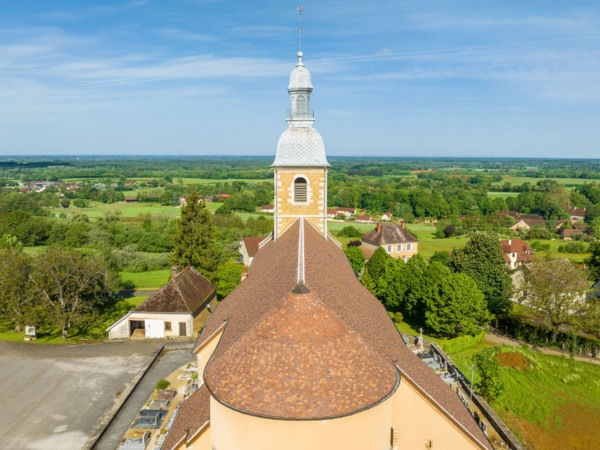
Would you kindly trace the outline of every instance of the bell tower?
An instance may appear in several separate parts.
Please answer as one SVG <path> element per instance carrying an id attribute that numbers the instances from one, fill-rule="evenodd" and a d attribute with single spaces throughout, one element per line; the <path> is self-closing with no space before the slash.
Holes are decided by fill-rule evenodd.
<path id="1" fill-rule="evenodd" d="M 302 60 L 303 53 L 299 50 L 297 66 L 291 71 L 288 91 L 290 98 L 290 109 L 287 119 L 288 127 L 282 134 L 278 142 L 276 157 L 272 165 L 274 172 L 274 229 L 273 238 L 277 239 L 297 218 L 304 218 L 315 226 L 327 238 L 327 173 L 330 166 L 327 161 L 322 136 L 313 128 L 314 114 L 310 108 L 310 99 L 313 88 L 310 73 L 305 67 Z"/>

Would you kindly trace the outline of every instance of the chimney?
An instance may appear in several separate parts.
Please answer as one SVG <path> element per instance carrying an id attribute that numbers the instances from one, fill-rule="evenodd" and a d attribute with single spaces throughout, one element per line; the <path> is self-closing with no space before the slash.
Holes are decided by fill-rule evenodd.
<path id="1" fill-rule="evenodd" d="M 401 229 L 404 230 L 406 229 L 406 225 L 404 219 L 402 219 L 401 222 Z"/>
<path id="2" fill-rule="evenodd" d="M 376 227 L 377 232 L 380 232 L 382 227 L 381 228 L 381 223 L 378 222 L 377 225 L 377 229 Z"/>
<path id="3" fill-rule="evenodd" d="M 171 277 L 172 279 L 176 277 L 180 272 L 181 274 L 181 270 L 179 265 L 173 265 L 171 268 Z"/>
<path id="4" fill-rule="evenodd" d="M 512 240 L 510 238 L 508 241 L 508 246 L 512 246 L 511 245 Z"/>

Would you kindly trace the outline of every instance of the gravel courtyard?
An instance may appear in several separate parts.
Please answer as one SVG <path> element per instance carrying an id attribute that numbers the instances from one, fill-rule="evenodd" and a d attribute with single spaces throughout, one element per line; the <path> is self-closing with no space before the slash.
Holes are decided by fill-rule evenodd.
<path id="1" fill-rule="evenodd" d="M 150 354 L 158 346 L 158 342 L 146 342 L 74 345 L 41 345 L 0 342 L 0 422 L 2 426 L 1 448 L 14 449 L 80 449 L 93 432 L 96 426 L 117 400 L 117 392 L 122 392 L 135 375 L 150 359 Z"/>

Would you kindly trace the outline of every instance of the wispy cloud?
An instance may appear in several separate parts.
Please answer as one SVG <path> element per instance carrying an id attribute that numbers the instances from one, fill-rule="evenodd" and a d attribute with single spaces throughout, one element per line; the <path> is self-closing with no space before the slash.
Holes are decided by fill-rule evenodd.
<path id="1" fill-rule="evenodd" d="M 213 35 L 202 34 L 190 32 L 182 29 L 174 28 L 164 28 L 156 31 L 156 33 L 162 36 L 174 39 L 185 40 L 189 41 L 210 42 L 214 42 L 220 39 Z"/>

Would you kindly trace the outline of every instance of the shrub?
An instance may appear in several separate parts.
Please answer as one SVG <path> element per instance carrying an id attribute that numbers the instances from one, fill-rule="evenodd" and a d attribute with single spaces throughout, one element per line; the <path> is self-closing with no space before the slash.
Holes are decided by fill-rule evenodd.
<path id="1" fill-rule="evenodd" d="M 158 390 L 166 389 L 170 384 L 170 382 L 165 379 L 160 379 L 156 384 L 155 389 Z"/>
<path id="2" fill-rule="evenodd" d="M 475 355 L 474 360 L 479 375 L 479 379 L 475 385 L 477 389 L 488 402 L 492 402 L 494 400 L 503 392 L 504 386 L 503 382 L 500 376 L 500 365 L 492 350 L 485 350 Z"/>
<path id="3" fill-rule="evenodd" d="M 535 251 L 546 251 L 550 249 L 550 245 L 549 243 L 545 243 L 538 241 L 535 241 L 531 242 L 531 248 Z"/>
<path id="4" fill-rule="evenodd" d="M 353 226 L 347 226 L 343 228 L 337 233 L 337 236 L 352 237 L 359 237 L 363 234 L 355 227 Z"/>

